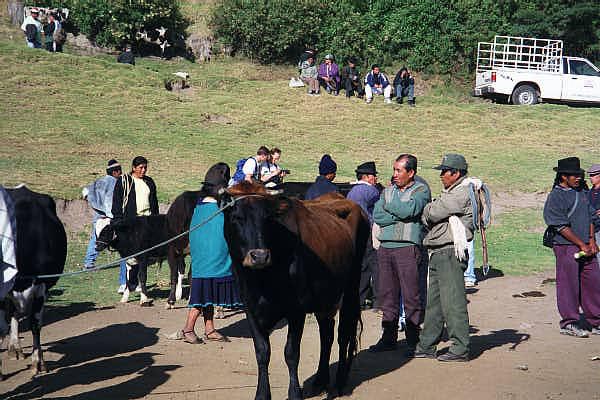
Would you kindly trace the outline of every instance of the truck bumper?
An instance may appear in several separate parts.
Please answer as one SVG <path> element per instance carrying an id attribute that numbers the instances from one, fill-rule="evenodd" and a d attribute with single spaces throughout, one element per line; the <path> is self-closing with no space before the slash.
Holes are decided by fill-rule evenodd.
<path id="1" fill-rule="evenodd" d="M 491 86 L 481 86 L 483 87 L 478 87 L 473 90 L 472 95 L 472 96 L 479 97 L 484 96 L 490 94 L 494 94 L 494 88 Z"/>

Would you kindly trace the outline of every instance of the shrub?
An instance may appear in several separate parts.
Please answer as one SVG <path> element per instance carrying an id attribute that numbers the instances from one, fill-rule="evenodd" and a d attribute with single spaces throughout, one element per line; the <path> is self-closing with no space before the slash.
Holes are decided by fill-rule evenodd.
<path id="1" fill-rule="evenodd" d="M 167 33 L 170 37 L 175 34 L 183 34 L 188 24 L 187 20 L 181 14 L 178 1 L 168 0 L 50 0 L 48 6 L 53 7 L 65 7 L 70 9 L 69 20 L 76 30 L 86 35 L 89 39 L 102 46 L 119 46 L 125 43 L 134 43 L 136 39 L 136 32 L 145 30 L 155 35 L 155 29 L 162 26 L 168 29 Z M 28 3 L 36 3 L 35 0 Z"/>

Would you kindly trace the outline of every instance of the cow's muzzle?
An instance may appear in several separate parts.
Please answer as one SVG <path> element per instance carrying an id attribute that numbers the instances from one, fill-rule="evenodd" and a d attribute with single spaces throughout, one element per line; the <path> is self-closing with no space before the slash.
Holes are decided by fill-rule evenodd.
<path id="1" fill-rule="evenodd" d="M 269 249 L 253 249 L 248 251 L 243 261 L 243 266 L 254 269 L 260 269 L 271 265 L 271 255 Z"/>

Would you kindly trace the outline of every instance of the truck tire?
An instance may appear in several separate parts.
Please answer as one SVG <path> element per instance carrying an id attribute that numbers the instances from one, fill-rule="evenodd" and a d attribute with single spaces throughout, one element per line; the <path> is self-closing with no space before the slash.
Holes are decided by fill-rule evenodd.
<path id="1" fill-rule="evenodd" d="M 512 95 L 512 100 L 513 104 L 518 105 L 533 105 L 538 103 L 539 101 L 537 90 L 533 87 L 529 85 L 525 84 L 520 86 L 515 89 Z"/>

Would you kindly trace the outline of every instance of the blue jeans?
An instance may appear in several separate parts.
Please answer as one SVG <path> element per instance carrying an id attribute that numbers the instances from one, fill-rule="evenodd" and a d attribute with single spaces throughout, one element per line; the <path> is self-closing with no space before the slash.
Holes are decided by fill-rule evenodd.
<path id="1" fill-rule="evenodd" d="M 407 88 L 403 88 L 401 85 L 397 85 L 395 89 L 396 91 L 396 96 L 398 101 L 399 101 L 404 97 L 408 97 L 408 100 L 411 101 L 414 99 L 414 85 L 410 84 Z"/>
<path id="2" fill-rule="evenodd" d="M 84 260 L 84 268 L 94 268 L 98 253 L 96 250 L 96 238 L 95 225 L 98 220 L 101 217 L 96 211 L 92 223 L 92 229 Z M 122 285 L 126 284 L 126 264 L 124 260 L 120 264 L 119 284 Z"/>
<path id="3" fill-rule="evenodd" d="M 468 249 L 467 247 L 469 257 L 468 261 L 467 268 L 464 272 L 464 280 L 474 283 L 476 282 L 475 267 L 475 261 L 474 246 L 475 238 L 468 242 Z"/>

